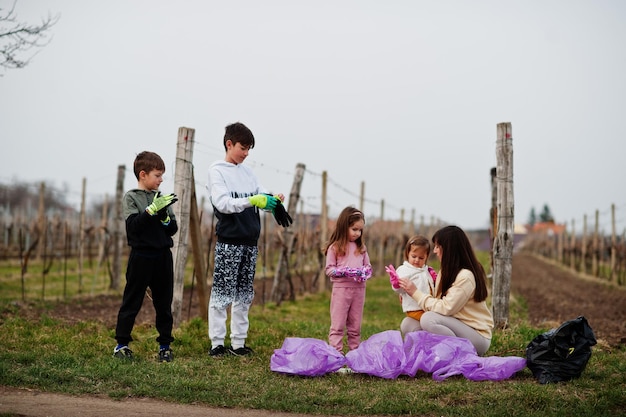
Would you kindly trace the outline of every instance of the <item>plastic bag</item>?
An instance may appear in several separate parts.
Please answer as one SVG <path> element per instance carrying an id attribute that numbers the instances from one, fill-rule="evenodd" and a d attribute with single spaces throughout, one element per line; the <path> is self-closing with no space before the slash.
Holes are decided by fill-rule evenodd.
<path id="1" fill-rule="evenodd" d="M 477 355 L 475 348 L 468 339 L 439 335 L 423 331 L 409 332 L 405 336 L 404 348 L 406 359 L 406 363 L 403 372 L 407 375 L 414 377 L 419 370 L 430 373 L 450 364 L 458 357 L 469 354 Z"/>
<path id="2" fill-rule="evenodd" d="M 357 349 L 351 351 L 346 354 L 347 364 L 354 372 L 372 375 L 388 379 L 393 379 L 398 377 L 403 371 L 405 360 L 402 337 L 400 331 L 396 330 L 387 330 L 373 335 L 365 341 L 362 342 Z"/>
<path id="3" fill-rule="evenodd" d="M 405 337 L 405 342 L 404 346 L 406 358 L 404 373 L 410 376 L 415 376 L 418 370 L 433 374 L 433 379 L 440 381 L 455 375 L 462 375 L 471 381 L 481 381 L 486 380 L 497 381 L 509 378 L 514 374 L 526 367 L 526 359 L 521 357 L 482 357 L 478 356 L 475 348 L 468 339 L 434 334 L 425 331 L 409 332 Z"/>
<path id="4" fill-rule="evenodd" d="M 482 381 L 486 380 L 493 381 L 498 381 L 507 379 L 526 367 L 526 359 L 522 357 L 508 356 L 510 357 L 498 357 L 494 356 L 488 357 L 483 357 L 467 354 L 457 358 L 450 364 L 440 368 L 433 372 L 433 379 L 440 381 L 454 375 L 462 375 L 466 378 L 473 381 Z"/>
<path id="5" fill-rule="evenodd" d="M 591 347 L 597 343 L 594 334 L 585 317 L 581 316 L 575 319 L 567 321 L 557 328 L 537 336 L 529 344 L 526 349 L 527 365 L 537 380 L 542 384 L 553 382 L 567 381 L 580 376 L 585 368 L 587 363 L 591 356 Z"/>
<path id="6" fill-rule="evenodd" d="M 336 371 L 344 365 L 346 360 L 343 354 L 322 340 L 311 338 L 286 338 L 281 348 L 274 350 L 270 360 L 270 370 L 277 372 L 305 376 L 319 376 L 327 373 Z"/>
<path id="7" fill-rule="evenodd" d="M 433 374 L 433 379 L 441 381 L 451 376 L 461 374 L 473 381 L 491 380 L 495 381 L 508 378 L 526 366 L 526 359 L 519 357 L 479 357 L 473 345 L 467 339 L 433 334 L 425 331 L 409 332 L 403 341 L 400 331 L 390 330 L 375 334 L 361 343 L 358 348 L 347 353 L 345 357 L 323 340 L 308 338 L 286 338 L 281 349 L 276 349 L 271 357 L 270 364 L 271 371 L 304 376 L 319 376 L 336 371 L 346 364 L 355 372 L 390 379 L 394 379 L 403 374 L 414 377 L 418 370 Z"/>

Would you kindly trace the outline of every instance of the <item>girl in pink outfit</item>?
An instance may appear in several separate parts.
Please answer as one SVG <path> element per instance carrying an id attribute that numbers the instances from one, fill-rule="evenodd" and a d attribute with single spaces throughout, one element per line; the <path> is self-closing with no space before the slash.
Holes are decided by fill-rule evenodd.
<path id="1" fill-rule="evenodd" d="M 346 207 L 340 214 L 337 220 L 336 227 L 330 238 L 325 250 L 326 258 L 325 274 L 330 277 L 332 285 L 330 308 L 331 324 L 329 334 L 329 344 L 341 352 L 343 351 L 343 340 L 344 334 L 347 329 L 348 349 L 353 350 L 360 345 L 361 325 L 365 299 L 366 287 L 365 283 L 372 275 L 372 270 L 367 250 L 362 237 L 365 222 L 363 213 L 354 207 Z"/>

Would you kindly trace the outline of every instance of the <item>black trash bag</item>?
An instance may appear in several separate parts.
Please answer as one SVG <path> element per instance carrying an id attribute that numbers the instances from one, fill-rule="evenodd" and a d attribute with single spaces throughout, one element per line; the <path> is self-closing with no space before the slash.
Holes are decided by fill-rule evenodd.
<path id="1" fill-rule="evenodd" d="M 564 322 L 556 329 L 551 330 L 534 338 L 526 348 L 527 365 L 539 383 L 544 384 L 554 382 L 566 381 L 580 376 L 585 368 L 587 363 L 591 356 L 591 347 L 597 343 L 594 334 L 585 317 L 581 316 L 575 319 Z"/>

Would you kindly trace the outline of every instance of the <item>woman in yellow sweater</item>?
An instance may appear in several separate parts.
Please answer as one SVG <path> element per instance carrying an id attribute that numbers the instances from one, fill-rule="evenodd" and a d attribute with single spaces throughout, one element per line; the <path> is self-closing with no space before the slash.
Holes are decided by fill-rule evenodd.
<path id="1" fill-rule="evenodd" d="M 435 285 L 435 296 L 417 289 L 414 283 L 407 279 L 400 279 L 399 284 L 420 306 L 425 311 L 418 323 L 414 323 L 414 328 L 423 330 L 436 334 L 467 338 L 474 346 L 479 355 L 483 356 L 490 347 L 493 324 L 493 318 L 486 302 L 488 294 L 485 271 L 476 256 L 465 232 L 457 226 L 447 226 L 434 233 L 432 240 L 434 245 L 433 252 L 439 257 L 441 266 Z"/>

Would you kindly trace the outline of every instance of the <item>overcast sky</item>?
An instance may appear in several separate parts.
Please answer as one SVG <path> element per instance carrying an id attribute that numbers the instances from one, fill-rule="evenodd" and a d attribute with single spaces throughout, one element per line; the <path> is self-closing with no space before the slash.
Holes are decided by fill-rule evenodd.
<path id="1" fill-rule="evenodd" d="M 559 223 L 575 224 L 580 233 L 585 214 L 591 226 L 598 209 L 601 228 L 610 233 L 610 207 L 615 203 L 619 234 L 626 228 L 626 142 L 622 130 L 626 115 L 626 2 L 620 0 L 428 1 L 326 1 L 135 1 L 17 0 L 17 19 L 37 23 L 48 14 L 60 16 L 51 43 L 39 52 L 25 69 L 0 71 L 0 182 L 41 181 L 69 189 L 68 200 L 78 208 L 83 177 L 87 179 L 87 204 L 114 195 L 118 164 L 127 165 L 125 189 L 137 186 L 131 167 L 136 154 L 146 149 L 159 153 L 168 165 L 162 191 L 173 191 L 177 131 L 182 126 L 195 128 L 194 171 L 200 197 L 204 195 L 210 162 L 224 157 L 222 142 L 225 125 L 239 120 L 253 130 L 257 143 L 247 160 L 267 188 L 288 195 L 297 163 L 306 164 L 302 193 L 305 211 L 320 213 L 321 173 L 327 171 L 330 214 L 336 216 L 345 205 L 357 205 L 362 181 L 365 185 L 365 216 L 379 217 L 381 200 L 385 199 L 385 219 L 399 219 L 401 210 L 430 222 L 431 216 L 467 229 L 487 228 L 491 201 L 490 169 L 496 165 L 497 124 L 512 123 L 514 162 L 515 223 L 526 223 L 532 207 L 539 213 L 546 203 Z M 13 0 L 0 0 L 5 10 Z"/>

